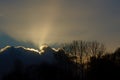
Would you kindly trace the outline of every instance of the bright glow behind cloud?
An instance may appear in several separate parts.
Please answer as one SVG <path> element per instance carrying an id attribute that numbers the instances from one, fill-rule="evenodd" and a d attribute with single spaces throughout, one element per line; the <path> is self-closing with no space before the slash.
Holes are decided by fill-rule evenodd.
<path id="1" fill-rule="evenodd" d="M 40 46 L 42 44 L 47 42 L 48 43 L 53 41 L 50 41 L 46 40 L 46 39 L 50 33 L 53 28 L 53 26 L 54 22 L 59 14 L 59 3 L 57 0 L 53 0 L 48 2 L 43 2 L 44 5 L 39 5 L 38 3 L 35 7 L 34 3 L 33 5 L 25 5 L 28 6 L 19 10 L 15 9 L 15 11 L 14 9 L 15 15 L 12 15 L 12 10 L 9 14 L 7 13 L 5 14 L 9 16 L 5 16 L 8 21 L 8 22 L 5 26 L 7 27 L 1 27 L 1 29 L 11 36 L 17 39 L 18 40 L 26 41 L 30 41 L 34 43 L 36 46 Z M 21 13 L 16 13 L 19 11 Z M 14 6 L 10 7 L 13 8 L 13 7 Z M 8 13 L 8 10 L 7 11 Z"/>
<path id="2" fill-rule="evenodd" d="M 89 1 L 83 0 L 11 0 L 13 1 L 7 0 L 0 0 L 0 31 L 1 31 L 18 40 L 20 40 L 28 42 L 28 41 L 33 42 L 38 48 L 41 44 L 55 42 L 62 42 L 76 39 L 89 40 L 96 40 L 102 42 L 103 42 L 109 45 L 113 45 L 118 47 L 120 43 L 120 39 L 118 34 L 120 34 L 120 22 L 119 24 L 120 18 L 120 9 L 119 11 L 120 6 L 119 3 L 120 1 L 116 0 L 104 1 L 106 0 L 93 0 Z"/>

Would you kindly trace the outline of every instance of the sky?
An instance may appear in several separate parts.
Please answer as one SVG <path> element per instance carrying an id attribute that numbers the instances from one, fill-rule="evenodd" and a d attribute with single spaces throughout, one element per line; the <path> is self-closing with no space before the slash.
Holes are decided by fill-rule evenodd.
<path id="1" fill-rule="evenodd" d="M 40 46 L 41 44 L 48 43 L 65 42 L 73 40 L 84 40 L 91 41 L 96 40 L 105 44 L 108 49 L 109 50 L 113 50 L 120 46 L 120 36 L 119 38 L 120 30 L 120 0 L 0 0 L 0 40 L 5 41 L 6 39 L 6 35 L 8 36 L 7 40 L 10 43 L 18 44 L 26 42 L 29 44 L 29 42 L 35 44 L 33 45 Z M 0 41 L 0 45 L 8 45 L 6 44 L 8 43 L 4 44 Z M 15 43 L 11 40 L 9 39 L 14 39 L 14 41 L 19 41 Z"/>

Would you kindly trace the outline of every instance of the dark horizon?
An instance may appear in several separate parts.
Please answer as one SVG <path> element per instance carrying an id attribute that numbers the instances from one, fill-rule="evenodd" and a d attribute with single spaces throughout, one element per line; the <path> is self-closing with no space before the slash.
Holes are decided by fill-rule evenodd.
<path id="1" fill-rule="evenodd" d="M 105 53 L 104 49 L 104 45 L 102 45 L 97 42 L 86 43 L 83 41 L 73 41 L 72 43 L 64 44 L 63 48 L 59 49 L 56 49 L 56 50 L 46 45 L 43 46 L 40 51 L 34 49 L 22 47 L 16 47 L 12 46 L 12 47 L 9 46 L 1 50 L 0 51 L 0 80 L 36 80 L 34 79 L 41 80 L 108 80 L 106 79 L 115 80 L 120 79 L 119 75 L 120 73 L 120 48 L 119 48 L 111 54 Z M 87 47 L 86 45 L 87 43 Z"/>

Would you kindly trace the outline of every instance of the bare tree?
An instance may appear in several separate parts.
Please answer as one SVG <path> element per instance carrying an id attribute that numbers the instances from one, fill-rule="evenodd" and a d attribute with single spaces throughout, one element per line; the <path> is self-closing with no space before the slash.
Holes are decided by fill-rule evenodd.
<path id="1" fill-rule="evenodd" d="M 91 42 L 79 40 L 75 40 L 69 43 L 65 43 L 61 46 L 63 46 L 63 48 L 67 54 L 70 54 L 75 56 L 78 57 L 75 61 L 77 63 L 78 61 L 81 65 L 83 62 L 83 57 L 87 56 L 85 57 L 93 56 L 100 57 L 104 54 L 106 49 L 104 45 L 103 44 L 96 41 L 91 41 Z"/>

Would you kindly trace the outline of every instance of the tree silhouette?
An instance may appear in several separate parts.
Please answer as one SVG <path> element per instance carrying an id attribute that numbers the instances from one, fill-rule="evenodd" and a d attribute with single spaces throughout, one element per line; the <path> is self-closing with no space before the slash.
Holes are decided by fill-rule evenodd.
<path id="1" fill-rule="evenodd" d="M 15 59 L 15 63 L 14 61 L 15 66 L 13 71 L 7 75 L 6 74 L 3 78 L 3 80 L 102 80 L 106 79 L 106 80 L 110 79 L 115 80 L 119 80 L 120 68 L 120 48 L 116 49 L 117 50 L 113 53 L 105 54 L 105 47 L 104 45 L 100 43 L 95 41 L 91 42 L 84 41 L 80 40 L 75 40 L 70 43 L 66 43 L 62 45 L 63 47 L 63 49 L 59 49 L 54 55 L 56 59 L 57 62 L 54 64 L 50 64 L 44 63 L 36 65 L 32 65 L 25 68 L 21 61 L 19 59 Z M 86 63 L 84 60 L 86 58 L 88 59 Z"/>

